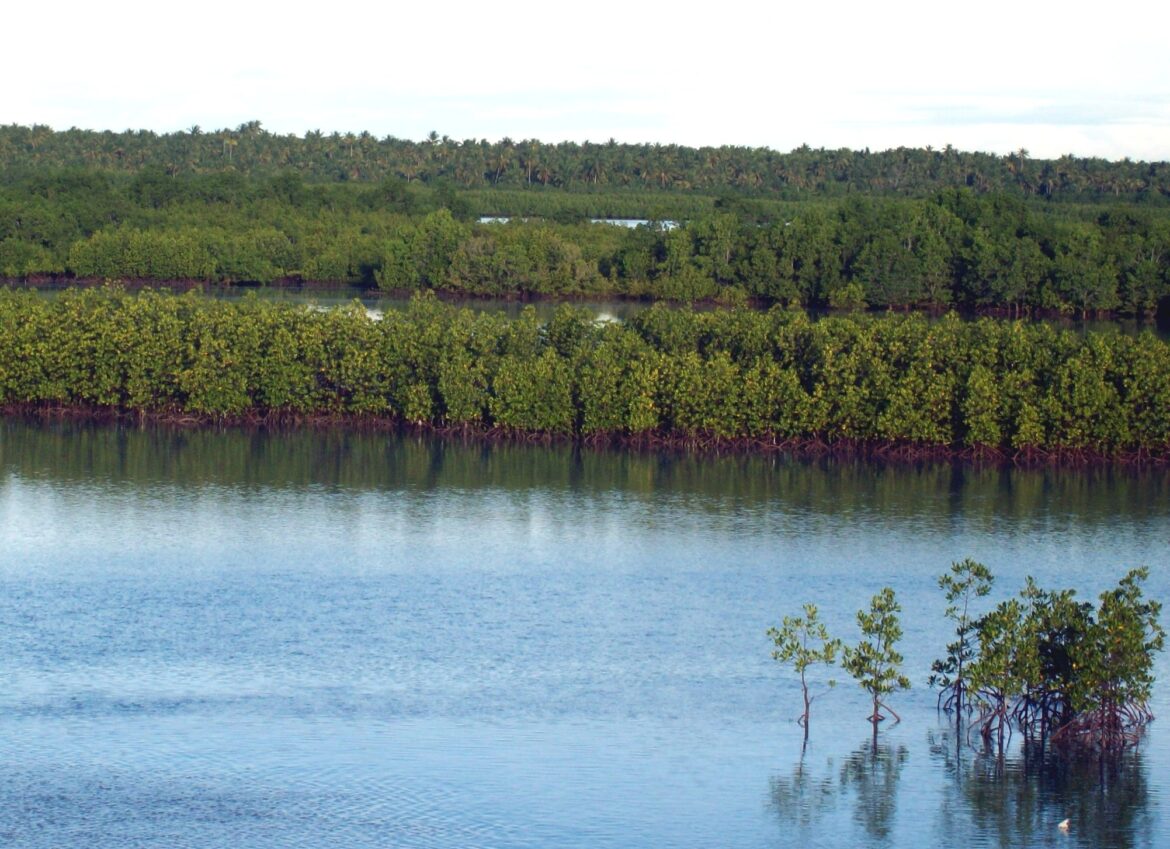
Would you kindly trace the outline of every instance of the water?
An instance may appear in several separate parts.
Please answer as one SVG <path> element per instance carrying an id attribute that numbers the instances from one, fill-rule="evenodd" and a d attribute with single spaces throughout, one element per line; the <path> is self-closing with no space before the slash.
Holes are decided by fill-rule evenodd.
<path id="1" fill-rule="evenodd" d="M 679 225 L 678 221 L 669 220 L 655 221 L 651 219 L 639 218 L 591 218 L 590 222 L 596 224 L 608 224 L 629 229 L 635 229 L 641 226 L 647 226 L 652 224 L 665 230 L 676 229 Z M 477 219 L 479 224 L 506 224 L 512 220 L 510 216 L 482 216 Z"/>
<path id="2" fill-rule="evenodd" d="M 202 292 L 211 297 L 231 300 L 253 296 L 266 301 L 328 309 L 360 303 L 372 317 L 379 318 L 390 312 L 407 310 L 412 298 L 400 294 L 390 295 L 369 287 L 348 285 L 306 285 L 285 284 L 270 286 L 205 284 L 200 286 Z M 1095 332 L 1134 335 L 1149 331 L 1170 343 L 1170 324 L 1158 325 L 1152 321 L 1129 318 L 1103 319 L 1064 318 L 1036 318 L 1061 330 L 1068 330 L 1080 334 Z M 510 318 L 518 318 L 525 309 L 532 308 L 540 321 L 549 321 L 563 302 L 554 299 L 537 299 L 529 301 L 508 298 L 444 297 L 449 302 L 476 312 L 498 313 Z M 570 303 L 589 312 L 599 321 L 628 321 L 652 306 L 650 301 L 611 299 L 574 299 Z M 72 286 L 68 283 L 38 284 L 33 289 L 47 297 L 53 297 Z M 832 313 L 822 309 L 808 309 L 808 314 L 815 320 Z M 698 310 L 719 309 L 711 304 L 700 304 L 693 307 Z M 187 291 L 190 282 L 174 286 L 175 291 Z M 979 316 L 966 313 L 964 320 L 977 321 Z M 928 316 L 929 321 L 939 320 L 942 315 Z M 682 304 L 670 304 L 675 308 L 689 308 Z M 169 288 L 164 282 L 159 288 Z"/>
<path id="3" fill-rule="evenodd" d="M 0 422 L 0 799 L 0 841 L 10 846 L 455 847 L 682 847 L 913 846 L 961 840 L 964 846 L 1152 847 L 1166 843 L 1170 735 L 1155 721 L 1141 748 L 1117 771 L 1013 757 L 1001 768 L 962 745 L 938 718 L 924 680 L 946 637 L 935 579 L 953 559 L 980 558 L 1000 576 L 996 598 L 1015 592 L 1025 575 L 1093 597 L 1138 562 L 1151 566 L 1150 596 L 1169 597 L 1170 475 L 998 470 L 939 466 L 889 467 L 734 457 L 696 459 L 544 447 L 463 445 L 384 435 L 313 432 L 286 434 L 32 425 Z M 874 750 L 862 691 L 844 682 L 814 704 L 810 744 L 802 747 L 798 684 L 771 657 L 765 630 L 806 601 L 818 602 L 831 630 L 854 642 L 853 612 L 884 584 L 895 586 L 904 607 L 906 669 L 915 688 L 891 699 L 903 723 L 882 728 Z M 1160 657 L 1153 711 L 1167 716 L 1167 659 Z"/>
<path id="4" fill-rule="evenodd" d="M 378 318 L 390 312 L 406 311 L 413 298 L 399 294 L 388 294 L 375 288 L 353 285 L 300 285 L 291 283 L 270 286 L 245 284 L 196 284 L 202 293 L 213 298 L 232 300 L 253 297 L 269 302 L 323 309 L 347 307 L 359 302 L 371 317 Z M 510 318 L 518 318 L 527 307 L 533 309 L 541 321 L 552 319 L 562 302 L 552 299 L 539 299 L 528 301 L 520 299 L 477 297 L 458 298 L 441 296 L 447 302 L 478 312 L 498 313 Z M 625 321 L 650 308 L 649 301 L 606 299 L 575 299 L 570 303 L 592 313 L 595 319 L 603 321 Z M 37 284 L 32 290 L 45 297 L 56 297 L 62 292 L 75 287 L 72 283 Z M 157 288 L 180 293 L 188 291 L 192 284 L 188 281 L 176 284 L 159 283 Z"/>

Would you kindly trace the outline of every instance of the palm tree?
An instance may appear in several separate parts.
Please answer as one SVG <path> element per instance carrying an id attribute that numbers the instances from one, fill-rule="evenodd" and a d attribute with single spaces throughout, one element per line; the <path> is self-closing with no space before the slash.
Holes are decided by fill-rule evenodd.
<path id="1" fill-rule="evenodd" d="M 534 168 L 536 167 L 540 148 L 540 142 L 535 140 L 526 140 L 521 142 L 520 146 L 519 161 L 520 165 L 525 171 L 527 184 L 531 186 Z"/>
<path id="2" fill-rule="evenodd" d="M 493 158 L 496 167 L 493 185 L 498 185 L 501 175 L 510 164 L 512 155 L 514 148 L 514 144 L 510 138 L 504 137 L 497 146 Z"/>

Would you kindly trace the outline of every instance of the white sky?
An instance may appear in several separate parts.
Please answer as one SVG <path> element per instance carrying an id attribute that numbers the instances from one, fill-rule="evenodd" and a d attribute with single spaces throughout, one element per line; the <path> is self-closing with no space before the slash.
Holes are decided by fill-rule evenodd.
<path id="1" fill-rule="evenodd" d="M 311 129 L 422 139 L 430 130 L 456 138 L 575 140 L 765 146 L 784 152 L 798 146 L 866 148 L 942 146 L 1003 153 L 1025 147 L 1034 158 L 1076 155 L 1170 161 L 1170 6 L 1161 0 L 1102 2 L 1019 0 L 802 3 L 731 0 L 715 3 L 592 0 L 576 4 L 522 0 L 419 2 L 257 3 L 217 0 L 178 4 L 132 0 L 42 2 L 5 8 L 4 80 L 0 84 L 0 124 L 47 124 L 55 128 L 180 130 L 198 124 L 208 131 L 258 119 L 269 132 L 302 134 Z"/>

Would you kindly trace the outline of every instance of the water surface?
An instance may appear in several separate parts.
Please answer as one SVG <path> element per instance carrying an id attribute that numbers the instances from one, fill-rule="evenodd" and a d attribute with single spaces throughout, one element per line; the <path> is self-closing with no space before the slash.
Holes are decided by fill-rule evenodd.
<path id="1" fill-rule="evenodd" d="M 973 752 L 939 719 L 924 681 L 947 636 L 936 578 L 955 558 L 980 558 L 999 575 L 998 598 L 1017 591 L 1027 573 L 1051 587 L 1074 586 L 1091 599 L 1136 564 L 1151 566 L 1150 595 L 1169 597 L 1170 479 L 1166 473 L 1011 471 L 945 465 L 879 467 L 848 463 L 579 451 L 561 447 L 489 446 L 328 431 L 278 434 L 31 424 L 0 422 L 0 695 L 0 841 L 13 846 L 789 847 L 934 845 L 961 839 L 963 846 L 1157 846 L 1166 843 L 1170 737 L 1156 721 L 1140 750 L 1114 771 L 1014 756 L 1001 766 Z M 855 642 L 854 612 L 887 583 L 902 600 L 906 667 L 915 687 L 892 701 L 904 718 L 871 741 L 864 693 L 845 682 L 815 703 L 811 739 L 802 746 L 797 682 L 770 659 L 766 629 L 807 601 L 817 602 L 833 631 Z M 1165 717 L 1168 698 L 1162 683 L 1152 709 Z"/>

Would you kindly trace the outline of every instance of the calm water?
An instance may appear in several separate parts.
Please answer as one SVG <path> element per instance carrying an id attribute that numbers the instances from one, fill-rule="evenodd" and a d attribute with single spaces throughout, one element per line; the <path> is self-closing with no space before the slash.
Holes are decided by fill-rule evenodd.
<path id="1" fill-rule="evenodd" d="M 1001 769 L 959 743 L 938 718 L 924 680 L 946 637 L 935 578 L 954 558 L 981 558 L 999 575 L 998 597 L 1016 592 L 1025 575 L 1093 597 L 1139 562 L 1151 566 L 1150 595 L 1170 599 L 1170 476 L 994 471 L 937 466 L 898 468 L 737 458 L 690 459 L 532 447 L 476 447 L 381 435 L 307 433 L 278 435 L 27 425 L 8 421 L 0 429 L 0 844 L 22 847 L 687 847 L 926 846 L 1155 847 L 1170 842 L 1170 732 L 1162 719 L 1118 772 L 1014 757 Z M 916 686 L 892 701 L 904 718 L 871 744 L 864 693 L 844 682 L 814 705 L 811 740 L 802 752 L 797 683 L 770 658 L 765 630 L 805 601 L 817 601 L 836 633 L 855 641 L 854 611 L 885 583 L 895 586 L 904 607 L 906 669 Z M 1170 715 L 1169 671 L 1163 656 L 1153 710 Z"/>

